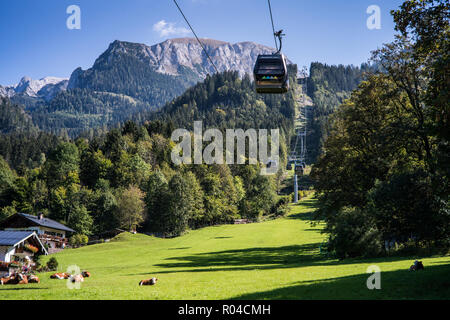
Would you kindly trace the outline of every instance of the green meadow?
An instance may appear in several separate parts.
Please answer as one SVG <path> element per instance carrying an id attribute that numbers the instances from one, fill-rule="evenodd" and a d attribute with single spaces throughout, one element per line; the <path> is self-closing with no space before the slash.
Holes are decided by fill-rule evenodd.
<path id="1" fill-rule="evenodd" d="M 68 249 L 55 255 L 59 263 L 59 271 L 64 272 L 71 264 L 91 272 L 92 277 L 85 279 L 79 290 L 68 290 L 65 280 L 49 280 L 50 273 L 39 274 L 42 283 L 23 286 L 0 286 L 0 299 L 209 299 L 450 299 L 450 257 L 396 257 L 359 260 L 353 259 L 341 261 L 329 258 L 320 253 L 320 246 L 326 237 L 321 231 L 323 224 L 311 224 L 311 217 L 316 201 L 309 197 L 296 205 L 292 205 L 291 213 L 284 218 L 246 225 L 226 225 L 210 227 L 192 231 L 182 237 L 171 239 L 162 239 L 143 235 L 121 234 L 111 242 L 74 249 Z M 381 290 L 367 290 L 366 282 L 369 275 L 366 271 L 370 265 L 377 265 L 381 270 Z M 424 262 L 425 270 L 418 272 L 409 272 L 408 267 L 418 258 Z M 138 281 L 155 276 L 160 280 L 155 286 L 138 287 Z"/>

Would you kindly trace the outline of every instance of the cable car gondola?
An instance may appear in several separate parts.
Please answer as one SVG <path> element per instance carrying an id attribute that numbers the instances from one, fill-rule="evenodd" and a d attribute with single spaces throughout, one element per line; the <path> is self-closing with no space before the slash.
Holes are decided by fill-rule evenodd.
<path id="1" fill-rule="evenodd" d="M 268 0 L 269 9 L 272 26 L 273 34 L 277 51 L 272 54 L 258 55 L 254 69 L 254 79 L 257 93 L 267 93 L 272 94 L 280 93 L 280 94 L 288 92 L 289 88 L 289 79 L 285 56 L 281 53 L 282 47 L 282 39 L 284 35 L 283 30 L 275 31 L 270 0 Z M 279 46 L 278 47 L 277 38 L 279 42 Z"/>
<path id="2" fill-rule="evenodd" d="M 292 164 L 293 163 L 289 162 L 288 161 L 286 170 L 292 170 Z"/>
<path id="3" fill-rule="evenodd" d="M 300 163 L 301 164 L 297 163 L 295 164 L 295 168 L 294 170 L 296 175 L 302 176 L 304 173 L 304 169 L 305 165 Z"/>
<path id="4" fill-rule="evenodd" d="M 254 69 L 254 76 L 256 87 L 256 93 L 284 93 L 288 92 L 289 88 L 289 82 L 287 69 L 286 62 L 284 55 L 279 52 L 271 55 L 258 55 L 258 57 Z"/>

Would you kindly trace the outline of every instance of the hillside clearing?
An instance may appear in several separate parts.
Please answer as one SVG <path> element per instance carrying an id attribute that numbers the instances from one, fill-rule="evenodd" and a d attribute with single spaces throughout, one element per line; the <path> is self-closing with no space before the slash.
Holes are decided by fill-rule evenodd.
<path id="1" fill-rule="evenodd" d="M 215 226 L 192 231 L 182 237 L 171 239 L 161 239 L 142 235 L 121 234 L 112 242 L 68 250 L 55 255 L 60 264 L 59 271 L 65 271 L 69 265 L 77 265 L 83 270 L 88 270 L 93 274 L 82 285 L 80 290 L 68 290 L 65 281 L 49 280 L 50 273 L 40 274 L 41 283 L 25 286 L 0 286 L 0 299 L 240 299 L 448 299 L 450 295 L 450 257 L 436 257 L 422 258 L 426 269 L 422 272 L 409 272 L 408 269 L 416 257 L 401 258 L 397 257 L 366 260 L 347 260 L 340 262 L 320 255 L 319 247 L 326 237 L 320 231 L 323 225 L 310 225 L 310 216 L 316 203 L 314 199 L 304 199 L 299 205 L 293 205 L 291 214 L 284 218 L 256 224 Z M 368 290 L 366 286 L 366 267 L 376 264 L 382 271 L 381 290 Z M 156 286 L 138 287 L 138 281 L 156 276 L 159 280 Z"/>

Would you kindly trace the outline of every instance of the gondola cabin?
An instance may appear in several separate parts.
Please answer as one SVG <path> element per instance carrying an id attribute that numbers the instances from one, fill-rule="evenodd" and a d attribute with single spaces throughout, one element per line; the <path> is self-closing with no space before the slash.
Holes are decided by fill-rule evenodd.
<path id="1" fill-rule="evenodd" d="M 284 93 L 288 92 L 289 88 L 289 82 L 287 69 L 286 62 L 285 58 L 283 54 L 274 54 L 272 55 L 259 55 L 255 64 L 254 71 L 254 76 L 256 88 L 256 93 Z"/>
<path id="2" fill-rule="evenodd" d="M 304 167 L 302 165 L 296 164 L 295 167 L 295 174 L 300 176 L 304 174 Z"/>

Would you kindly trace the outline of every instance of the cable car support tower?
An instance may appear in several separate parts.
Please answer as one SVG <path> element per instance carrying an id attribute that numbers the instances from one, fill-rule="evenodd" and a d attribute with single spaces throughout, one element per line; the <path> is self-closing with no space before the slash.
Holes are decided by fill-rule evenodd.
<path id="1" fill-rule="evenodd" d="M 298 176 L 302 176 L 306 167 L 307 148 L 306 141 L 307 133 L 308 105 L 306 96 L 307 88 L 307 80 L 303 87 L 303 94 L 300 95 L 297 88 L 296 102 L 299 106 L 299 112 L 294 120 L 295 134 L 295 139 L 294 143 L 291 147 L 291 151 L 288 157 L 288 165 L 287 169 L 290 170 L 294 165 L 294 203 L 298 203 Z M 306 80 L 306 70 L 302 70 L 302 75 Z"/>

